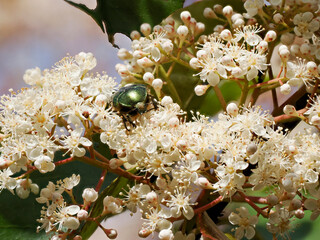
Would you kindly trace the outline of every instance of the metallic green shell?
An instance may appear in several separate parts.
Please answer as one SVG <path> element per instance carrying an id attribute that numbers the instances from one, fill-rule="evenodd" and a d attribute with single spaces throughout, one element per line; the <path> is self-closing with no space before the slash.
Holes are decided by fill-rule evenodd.
<path id="1" fill-rule="evenodd" d="M 136 104 L 140 102 L 146 102 L 147 98 L 147 89 L 144 85 L 140 84 L 142 85 L 133 84 L 133 85 L 126 86 L 119 89 L 119 91 L 114 94 L 113 99 L 113 106 L 116 110 L 121 111 L 121 108 L 135 108 Z"/>

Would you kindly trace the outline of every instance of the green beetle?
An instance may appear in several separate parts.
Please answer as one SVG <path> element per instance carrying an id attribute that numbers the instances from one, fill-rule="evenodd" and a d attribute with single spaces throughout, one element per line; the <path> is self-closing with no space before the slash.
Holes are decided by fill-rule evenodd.
<path id="1" fill-rule="evenodd" d="M 142 114 L 150 110 L 150 103 L 152 103 L 154 107 L 153 109 L 157 108 L 156 102 L 154 98 L 149 93 L 148 95 L 148 90 L 146 86 L 142 84 L 132 84 L 123 87 L 118 90 L 113 96 L 112 100 L 113 110 L 118 112 L 121 116 L 123 118 L 124 124 L 127 130 L 128 130 L 126 123 L 127 121 L 134 127 L 136 126 L 133 121 L 132 118 L 138 115 L 138 114 Z"/>

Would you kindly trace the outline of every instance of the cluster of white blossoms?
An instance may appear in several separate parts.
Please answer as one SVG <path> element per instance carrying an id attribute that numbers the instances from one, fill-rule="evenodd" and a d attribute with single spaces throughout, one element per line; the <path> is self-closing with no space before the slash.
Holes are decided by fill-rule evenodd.
<path id="1" fill-rule="evenodd" d="M 11 91 L 11 95 L 3 95 L 0 100 L 1 145 L 0 150 L 1 154 L 0 165 L 2 170 L 0 174 L 1 178 L 1 189 L 6 188 L 12 190 L 17 186 L 17 194 L 23 198 L 28 197 L 30 190 L 35 193 L 39 190 L 29 181 L 16 181 L 11 176 L 22 171 L 36 169 L 43 174 L 55 170 L 54 155 L 56 151 L 62 151 L 72 157 L 81 157 L 85 155 L 86 149 L 93 144 L 85 135 L 85 122 L 99 112 L 104 110 L 108 101 L 110 101 L 116 84 L 113 79 L 105 75 L 90 75 L 86 73 L 96 66 L 96 60 L 91 53 L 81 53 L 74 57 L 67 57 L 62 60 L 51 70 L 46 70 L 41 73 L 39 68 L 27 70 L 24 76 L 25 83 L 32 85 L 32 87 L 23 89 L 18 93 Z M 26 191 L 18 191 L 22 185 Z"/>
<path id="2" fill-rule="evenodd" d="M 205 18 L 220 22 L 209 35 L 201 35 L 205 30 L 205 25 L 195 20 L 188 11 L 182 11 L 179 19 L 168 18 L 152 29 L 147 23 L 141 25 L 141 35 L 137 30 L 131 33 L 132 42 L 131 50 L 120 49 L 117 56 L 124 62 L 115 66 L 122 79 L 121 87 L 129 83 L 146 85 L 146 97 L 132 107 L 112 100 L 119 88 L 114 80 L 105 74 L 93 74 L 89 72 L 97 65 L 96 60 L 91 53 L 80 53 L 74 57 L 68 56 L 56 64 L 52 70 L 28 69 L 23 78 L 31 87 L 2 96 L 0 100 L 0 153 L 0 190 L 6 189 L 22 198 L 39 193 L 39 186 L 31 180 L 33 171 L 38 171 L 43 174 L 54 171 L 56 166 L 66 164 L 71 161 L 80 160 L 103 169 L 103 174 L 95 189 L 87 188 L 83 190 L 81 202 L 76 201 L 72 189 L 80 182 L 80 176 L 73 175 L 41 189 L 37 202 L 45 205 L 38 220 L 41 225 L 38 230 L 44 229 L 47 233 L 54 232 L 53 240 L 70 238 L 81 240 L 80 229 L 85 222 L 101 220 L 109 214 L 119 214 L 126 208 L 133 214 L 138 211 L 142 212 L 143 223 L 138 234 L 142 238 L 156 233 L 161 240 L 195 239 L 196 230 L 177 231 L 172 223 L 197 219 L 201 234 L 206 231 L 201 223 L 203 212 L 222 201 L 246 203 L 228 215 L 229 222 L 234 225 L 235 239 L 253 238 L 259 215 L 267 219 L 266 229 L 275 236 L 280 235 L 285 236 L 291 228 L 293 220 L 304 218 L 306 211 L 312 211 L 311 220 L 315 220 L 320 214 L 320 135 L 316 130 L 320 130 L 320 99 L 316 94 L 320 79 L 319 0 L 269 0 L 247 0 L 244 4 L 247 14 L 236 13 L 231 6 L 216 5 L 204 9 L 203 14 Z M 295 86 L 305 85 L 311 95 L 304 108 L 296 110 L 293 105 L 286 105 L 281 116 L 274 116 L 260 107 L 253 105 L 260 93 L 272 90 L 275 112 L 279 109 L 275 88 L 279 88 L 281 94 L 289 94 Z M 210 87 L 213 87 L 223 110 L 214 120 L 197 112 L 191 112 L 191 118 L 186 110 L 193 99 L 205 94 Z M 103 196 L 103 207 L 97 217 L 91 215 L 107 170 L 132 181 L 121 193 Z M 219 87 L 221 80 L 235 81 L 242 91 L 239 103 L 226 103 Z M 174 72 L 179 64 L 198 81 L 191 84 L 185 83 L 185 88 L 191 90 L 190 96 L 181 97 L 183 90 L 177 89 L 181 82 L 176 83 Z M 278 122 L 289 120 L 303 120 L 313 127 L 297 134 L 278 126 Z M 93 135 L 101 137 L 98 145 L 105 144 L 111 151 L 104 153 L 97 149 Z M 100 226 L 109 239 L 117 238 L 117 231 Z M 271 54 L 279 58 L 279 68 L 275 70 L 270 65 Z M 262 198 L 254 194 L 267 188 L 267 196 Z M 67 158 L 59 161 L 55 157 L 57 151 Z M 249 204 L 258 214 L 250 216 L 248 209 Z M 65 200 L 66 193 L 73 202 L 69 203 Z M 141 105 L 148 105 L 144 112 Z M 111 159 L 105 158 L 109 154 L 113 155 Z"/>
<path id="3" fill-rule="evenodd" d="M 230 79 L 244 77 L 249 81 L 257 77 L 259 72 L 263 73 L 268 67 L 265 51 L 266 52 L 268 48 L 268 42 L 275 40 L 276 36 L 275 34 L 271 39 L 268 36 L 276 32 L 271 31 L 266 34 L 265 41 L 258 34 L 262 29 L 255 25 L 251 25 L 236 29 L 236 32 L 233 36 L 229 29 L 222 30 L 219 36 L 209 36 L 205 43 L 201 45 L 201 50 L 197 51 L 196 58 L 192 58 L 189 63 L 191 67 L 200 71 L 198 74 L 201 80 L 208 83 L 210 87 L 218 85 L 221 79 Z M 206 86 L 198 85 L 195 89 L 196 95 L 202 95 L 206 92 L 200 90 Z"/>

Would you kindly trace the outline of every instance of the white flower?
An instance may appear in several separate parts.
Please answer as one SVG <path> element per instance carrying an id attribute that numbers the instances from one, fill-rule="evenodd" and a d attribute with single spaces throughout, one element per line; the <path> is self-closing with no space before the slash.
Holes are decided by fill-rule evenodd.
<path id="1" fill-rule="evenodd" d="M 258 10 L 262 8 L 264 5 L 264 0 L 246 0 L 245 4 L 244 2 L 244 7 L 246 10 L 249 16 L 251 17 L 255 16 L 258 12 Z"/>
<path id="2" fill-rule="evenodd" d="M 235 36 L 236 36 L 235 41 L 237 41 L 237 42 L 243 38 L 250 46 L 255 46 L 259 44 L 262 40 L 262 39 L 257 33 L 261 32 L 263 30 L 260 26 L 254 25 L 250 25 L 246 26 L 242 27 L 244 28 L 239 28 L 234 31 L 236 31 Z M 252 1 L 256 1 L 258 0 L 254 0 Z M 258 1 L 262 1 L 264 0 L 260 0 Z M 246 4 L 248 2 L 247 0 Z"/>
<path id="3" fill-rule="evenodd" d="M 174 190 L 174 194 L 170 194 L 171 198 L 170 200 L 167 200 L 168 204 L 169 208 L 170 206 L 172 216 L 176 218 L 180 217 L 181 215 L 181 210 L 183 214 L 188 220 L 189 220 L 193 218 L 194 214 L 193 208 L 189 205 L 193 205 L 194 204 L 190 203 L 190 194 L 187 194 L 185 189 L 179 188 L 181 189 L 176 189 Z"/>
<path id="4" fill-rule="evenodd" d="M 68 178 L 63 179 L 63 184 L 61 184 L 61 188 L 62 187 L 66 189 L 69 190 L 73 189 L 73 187 L 77 186 L 79 184 L 80 180 L 80 175 L 72 174 L 72 176 L 70 177 L 66 177 Z"/>
<path id="5" fill-rule="evenodd" d="M 13 189 L 16 187 L 17 183 L 15 179 L 10 177 L 13 173 L 9 170 L 11 169 L 5 169 L 1 171 L 0 172 L 0 192 L 4 189 L 5 189 L 9 190 L 13 195 L 14 193 Z"/>
<path id="6" fill-rule="evenodd" d="M 235 233 L 235 238 L 237 239 L 241 239 L 245 236 L 248 240 L 253 238 L 255 234 L 255 230 L 254 228 L 255 226 L 258 222 L 258 218 L 256 215 L 250 216 L 248 209 L 244 207 L 239 207 L 241 208 L 237 208 L 238 214 L 234 212 L 231 213 L 228 218 L 231 224 L 240 226 L 236 228 Z"/>
<path id="7" fill-rule="evenodd" d="M 282 208 L 277 205 L 276 207 L 276 211 L 269 214 L 269 220 L 267 224 L 267 230 L 274 234 L 283 234 L 287 232 L 290 228 L 290 218 L 291 218 L 293 214 L 288 211 L 288 209 L 282 207 Z"/>
<path id="8" fill-rule="evenodd" d="M 95 67 L 97 63 L 96 59 L 93 55 L 93 54 L 89 52 L 90 53 L 81 52 L 75 56 L 75 60 L 80 67 L 83 71 L 87 70 L 91 70 Z"/>
<path id="9" fill-rule="evenodd" d="M 94 191 L 96 190 L 92 188 L 87 188 L 83 190 L 82 197 L 86 202 L 95 202 L 97 200 L 98 196 L 98 192 Z"/>
<path id="10" fill-rule="evenodd" d="M 297 26 L 294 27 L 294 32 L 295 32 L 297 36 L 301 36 L 304 38 L 309 39 L 312 37 L 313 33 L 314 32 L 318 30 L 320 25 L 318 20 L 314 18 L 313 19 L 313 14 L 310 12 L 303 12 L 305 13 L 300 13 L 295 15 L 293 19 L 293 23 Z"/>
<path id="11" fill-rule="evenodd" d="M 71 156 L 81 157 L 84 156 L 86 151 L 85 148 L 81 147 L 81 145 L 87 147 L 91 146 L 92 144 L 92 142 L 88 139 L 86 138 L 81 136 L 83 132 L 83 130 L 82 128 L 78 128 L 70 132 L 72 133 L 68 136 L 62 141 L 64 148 L 67 148 L 69 153 L 70 152 L 71 152 Z"/>

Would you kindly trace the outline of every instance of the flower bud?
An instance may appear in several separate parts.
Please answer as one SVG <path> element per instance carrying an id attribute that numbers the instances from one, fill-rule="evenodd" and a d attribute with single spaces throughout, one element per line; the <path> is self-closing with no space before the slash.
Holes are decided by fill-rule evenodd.
<path id="1" fill-rule="evenodd" d="M 80 220 L 84 220 L 88 218 L 88 212 L 86 210 L 82 209 L 77 213 L 78 220 L 79 219 Z"/>
<path id="2" fill-rule="evenodd" d="M 95 202 L 97 200 L 98 196 L 98 192 L 96 191 L 94 190 L 96 189 L 91 188 L 88 188 L 84 189 L 84 190 L 82 194 L 82 198 L 87 202 Z"/>
<path id="3" fill-rule="evenodd" d="M 96 105 L 102 107 L 103 105 L 104 107 L 107 102 L 107 97 L 103 94 L 99 94 L 95 99 L 95 103 Z"/>
<path id="4" fill-rule="evenodd" d="M 167 53 L 171 53 L 173 49 L 173 43 L 170 41 L 166 41 L 166 42 L 162 44 L 162 46 L 163 50 Z"/>
<path id="5" fill-rule="evenodd" d="M 165 189 L 167 187 L 167 183 L 165 179 L 163 178 L 158 177 L 156 181 L 156 186 L 160 188 L 161 189 Z"/>
<path id="6" fill-rule="evenodd" d="M 206 18 L 213 19 L 218 17 L 216 15 L 212 8 L 206 7 L 203 12 L 203 16 Z"/>
<path id="7" fill-rule="evenodd" d="M 242 26 L 245 25 L 245 21 L 241 18 L 239 18 L 235 20 L 234 25 L 233 23 L 234 28 L 237 28 Z"/>
<path id="8" fill-rule="evenodd" d="M 318 75 L 318 67 L 315 62 L 311 61 L 310 60 L 307 64 L 307 68 L 309 72 L 315 75 Z"/>
<path id="9" fill-rule="evenodd" d="M 161 101 L 161 105 L 166 106 L 168 106 L 173 103 L 173 99 L 169 96 L 164 96 Z"/>
<path id="10" fill-rule="evenodd" d="M 291 178 L 287 177 L 283 178 L 281 182 L 283 186 L 284 189 L 288 192 L 292 192 L 296 189 L 294 189 L 294 185 Z"/>
<path id="11" fill-rule="evenodd" d="M 157 78 L 158 79 L 154 79 L 152 82 L 152 84 L 153 88 L 157 91 L 160 91 L 161 90 L 163 85 L 163 81 L 161 79 Z"/>
<path id="12" fill-rule="evenodd" d="M 291 45 L 293 43 L 295 36 L 294 34 L 290 33 L 285 33 L 281 35 L 280 39 L 281 43 L 287 45 Z"/>
<path id="13" fill-rule="evenodd" d="M 298 153 L 297 147 L 293 145 L 289 145 L 287 148 L 287 151 L 285 151 L 289 154 L 293 154 L 291 155 Z"/>
<path id="14" fill-rule="evenodd" d="M 216 25 L 213 30 L 214 30 L 214 32 L 220 33 L 224 28 L 224 26 L 222 25 Z"/>
<path id="15" fill-rule="evenodd" d="M 188 34 L 189 31 L 187 26 L 183 25 L 182 25 L 180 26 L 179 26 L 177 30 L 177 34 L 178 34 L 180 39 L 185 39 Z"/>
<path id="16" fill-rule="evenodd" d="M 187 142 L 184 140 L 180 139 L 176 144 L 177 148 L 178 148 L 183 151 L 184 150 L 187 148 Z"/>
<path id="17" fill-rule="evenodd" d="M 213 189 L 213 187 L 211 183 L 209 182 L 207 178 L 203 177 L 199 177 L 196 181 L 195 183 L 199 186 L 204 189 Z"/>
<path id="18" fill-rule="evenodd" d="M 133 57 L 137 59 L 140 59 L 146 56 L 147 54 L 144 52 L 140 50 L 135 50 L 133 53 Z"/>
<path id="19" fill-rule="evenodd" d="M 75 240 L 82 240 L 82 236 L 81 235 L 77 235 L 72 239 Z"/>
<path id="20" fill-rule="evenodd" d="M 191 58 L 189 62 L 189 65 L 194 69 L 196 69 L 200 67 L 200 63 L 198 59 L 199 58 L 194 58 L 196 57 L 192 58 Z"/>
<path id="21" fill-rule="evenodd" d="M 308 43 L 305 43 L 301 45 L 300 48 L 300 52 L 305 55 L 307 55 L 311 53 L 311 49 Z"/>
<path id="22" fill-rule="evenodd" d="M 144 36 L 149 36 L 151 32 L 151 25 L 147 23 L 143 23 L 140 27 L 140 31 L 142 32 Z"/>
<path id="23" fill-rule="evenodd" d="M 158 200 L 158 198 L 157 194 L 153 191 L 152 191 L 146 194 L 146 200 L 149 204 L 156 205 Z"/>
<path id="24" fill-rule="evenodd" d="M 152 232 L 150 229 L 141 229 L 138 233 L 139 237 L 141 238 L 145 238 L 149 236 Z"/>
<path id="25" fill-rule="evenodd" d="M 297 209 L 294 214 L 295 214 L 295 218 L 296 217 L 299 219 L 303 219 L 305 215 L 305 214 L 304 210 L 300 209 Z"/>
<path id="26" fill-rule="evenodd" d="M 137 31 L 135 30 L 130 33 L 130 37 L 132 40 L 136 40 L 134 39 L 138 40 L 141 36 L 141 34 Z"/>
<path id="27" fill-rule="evenodd" d="M 185 25 L 189 25 L 189 23 L 191 19 L 191 15 L 189 11 L 183 11 L 180 13 L 180 17 L 182 21 L 183 21 Z"/>
<path id="28" fill-rule="evenodd" d="M 164 229 L 160 231 L 158 237 L 159 235 L 159 239 L 162 240 L 170 240 L 174 239 L 174 236 L 171 230 L 169 229 Z"/>
<path id="29" fill-rule="evenodd" d="M 296 44 L 294 44 L 290 46 L 290 51 L 292 55 L 297 56 L 300 52 L 300 46 Z"/>
<path id="30" fill-rule="evenodd" d="M 145 68 L 150 67 L 154 65 L 154 62 L 149 59 L 150 58 L 144 57 L 142 58 L 137 60 L 138 65 L 143 68 Z"/>
<path id="31" fill-rule="evenodd" d="M 229 103 L 226 108 L 227 113 L 232 116 L 234 117 L 237 116 L 239 110 L 238 106 L 234 103 Z"/>
<path id="32" fill-rule="evenodd" d="M 200 59 L 205 57 L 209 54 L 204 50 L 199 50 L 196 54 L 197 58 L 201 58 Z"/>
<path id="33" fill-rule="evenodd" d="M 111 239 L 116 239 L 117 237 L 117 231 L 114 229 L 107 229 L 107 231 L 105 231 L 108 238 Z"/>
<path id="34" fill-rule="evenodd" d="M 285 95 L 289 94 L 291 91 L 291 86 L 287 83 L 283 84 L 280 88 L 280 92 Z"/>
<path id="35" fill-rule="evenodd" d="M 292 105 L 286 105 L 283 109 L 283 111 L 286 115 L 291 116 L 297 116 L 298 114 L 294 106 Z"/>
<path id="36" fill-rule="evenodd" d="M 301 200 L 295 198 L 294 200 L 293 198 L 290 204 L 290 210 L 296 210 L 300 208 L 301 208 L 302 204 Z"/>
<path id="37" fill-rule="evenodd" d="M 146 72 L 143 76 L 144 83 L 145 82 L 149 84 L 151 84 L 154 79 L 154 75 L 152 73 L 148 72 Z"/>
<path id="38" fill-rule="evenodd" d="M 259 41 L 261 42 L 257 45 L 257 48 L 260 54 L 261 53 L 265 53 L 263 52 L 267 51 L 268 47 L 268 45 L 267 41 L 261 40 L 263 41 Z"/>
<path id="39" fill-rule="evenodd" d="M 205 28 L 205 24 L 204 24 L 201 22 L 197 22 L 195 28 L 195 30 L 194 35 L 198 35 L 202 33 L 203 31 L 204 33 Z"/>
<path id="40" fill-rule="evenodd" d="M 315 115 L 311 117 L 310 122 L 312 125 L 316 125 L 316 126 L 320 125 L 320 117 L 317 115 Z"/>
<path id="41" fill-rule="evenodd" d="M 225 29 L 222 31 L 221 30 L 220 36 L 223 40 L 230 41 L 232 39 L 232 35 L 230 31 L 231 30 Z"/>
<path id="42" fill-rule="evenodd" d="M 267 197 L 267 201 L 270 206 L 275 206 L 277 203 L 278 205 L 279 199 L 276 195 L 270 195 Z"/>
<path id="43" fill-rule="evenodd" d="M 170 15 L 169 18 L 168 16 L 165 20 L 165 23 L 173 26 L 175 23 L 174 17 L 173 19 Z"/>
<path id="44" fill-rule="evenodd" d="M 132 58 L 132 54 L 126 49 L 125 48 L 121 48 L 121 50 L 120 48 L 117 54 L 118 58 L 122 60 L 127 60 Z"/>
<path id="45" fill-rule="evenodd" d="M 222 14 L 223 6 L 219 4 L 215 4 L 213 7 L 213 9 L 216 13 L 221 14 Z"/>
<path id="46" fill-rule="evenodd" d="M 156 33 L 161 33 L 163 31 L 163 27 L 159 25 L 155 25 L 153 28 L 153 31 Z"/>
<path id="47" fill-rule="evenodd" d="M 246 153 L 249 155 L 250 155 L 254 154 L 257 150 L 257 145 L 255 143 L 252 143 L 248 144 L 248 145 L 246 149 Z"/>
<path id="48" fill-rule="evenodd" d="M 230 18 L 232 16 L 233 12 L 233 8 L 229 5 L 227 6 L 225 6 L 222 10 L 223 15 L 227 17 L 228 18 Z"/>
<path id="49" fill-rule="evenodd" d="M 290 56 L 290 51 L 287 49 L 281 49 L 280 51 L 279 49 L 279 54 L 282 61 L 287 62 Z"/>
<path id="50" fill-rule="evenodd" d="M 279 23 L 283 21 L 283 15 L 279 13 L 277 13 L 273 15 L 273 20 L 276 22 L 274 23 Z"/>
<path id="51" fill-rule="evenodd" d="M 269 30 L 266 34 L 264 40 L 267 42 L 271 42 L 275 40 L 277 36 L 276 32 L 272 30 Z"/>
<path id="52" fill-rule="evenodd" d="M 122 165 L 124 163 L 119 159 L 115 158 L 112 158 L 111 160 L 110 158 L 109 165 L 111 169 L 116 169 Z"/>
<path id="53" fill-rule="evenodd" d="M 170 127 L 175 127 L 179 126 L 179 119 L 177 117 L 173 117 L 169 119 L 168 123 Z"/>
<path id="54" fill-rule="evenodd" d="M 194 89 L 195 93 L 197 96 L 201 96 L 205 94 L 207 90 L 210 86 L 211 85 L 197 85 Z"/>

